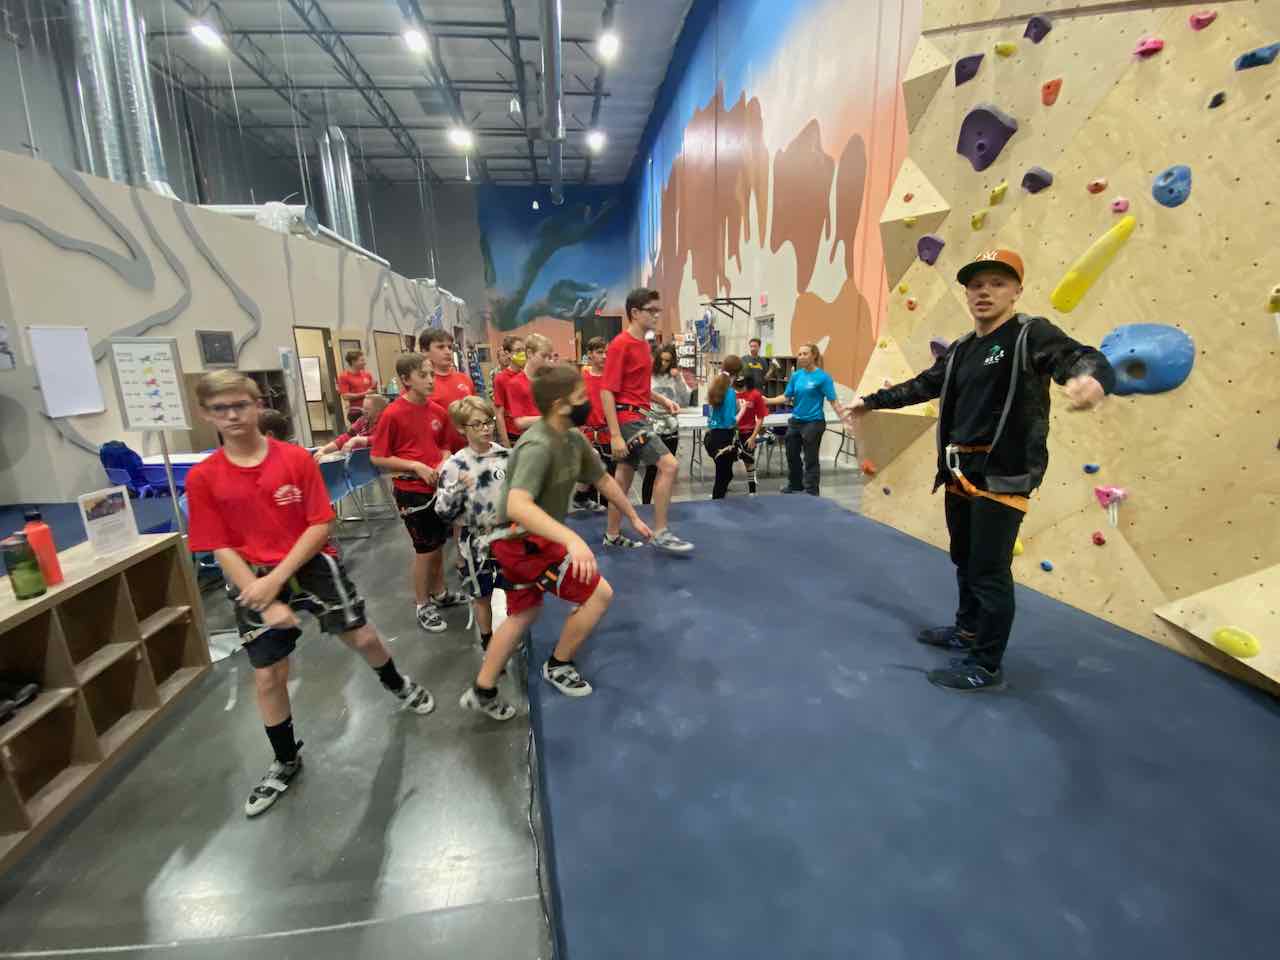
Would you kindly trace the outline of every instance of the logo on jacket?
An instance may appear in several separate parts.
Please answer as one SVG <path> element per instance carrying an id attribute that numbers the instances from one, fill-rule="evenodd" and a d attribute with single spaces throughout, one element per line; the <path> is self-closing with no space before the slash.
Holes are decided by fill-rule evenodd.
<path id="1" fill-rule="evenodd" d="M 275 490 L 273 497 L 278 506 L 283 507 L 301 503 L 303 499 L 302 491 L 296 485 L 290 484 L 284 484 Z"/>
<path id="2" fill-rule="evenodd" d="M 994 344 L 991 348 L 987 356 L 984 361 L 984 365 L 992 365 L 997 364 L 1005 357 L 1005 352 L 1000 344 Z"/>

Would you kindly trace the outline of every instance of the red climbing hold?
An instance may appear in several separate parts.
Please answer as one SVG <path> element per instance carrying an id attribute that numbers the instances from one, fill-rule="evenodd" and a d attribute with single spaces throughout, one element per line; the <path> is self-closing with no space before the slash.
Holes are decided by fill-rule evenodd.
<path id="1" fill-rule="evenodd" d="M 1055 104 L 1059 96 L 1063 81 L 1061 77 L 1047 82 L 1042 85 L 1041 92 L 1042 103 L 1046 106 L 1051 106 Z"/>
<path id="2" fill-rule="evenodd" d="M 1092 535 L 1092 542 L 1097 546 L 1103 546 L 1107 541 L 1101 531 L 1095 531 Z"/>
<path id="3" fill-rule="evenodd" d="M 908 203 L 914 199 L 914 193 L 909 192 L 904 195 L 903 200 Z"/>
<path id="4" fill-rule="evenodd" d="M 1193 13 L 1189 16 L 1189 24 L 1192 29 L 1196 31 L 1202 30 L 1210 25 L 1216 20 L 1218 15 L 1216 11 L 1205 10 Z"/>
<path id="5" fill-rule="evenodd" d="M 1090 181 L 1087 185 L 1088 192 L 1092 194 L 1098 194 L 1106 190 L 1108 183 L 1107 178 L 1098 178 Z"/>
<path id="6" fill-rule="evenodd" d="M 1164 49 L 1164 40 L 1154 37 L 1144 37 L 1139 42 L 1134 51 L 1134 55 L 1144 59 L 1152 57 Z"/>
<path id="7" fill-rule="evenodd" d="M 908 310 L 913 311 L 918 308 L 918 301 L 913 297 L 908 297 L 906 301 L 906 305 Z"/>
<path id="8" fill-rule="evenodd" d="M 876 467 L 872 461 L 868 459 L 865 459 L 861 461 L 860 467 L 863 474 L 867 476 L 873 476 L 878 472 Z"/>

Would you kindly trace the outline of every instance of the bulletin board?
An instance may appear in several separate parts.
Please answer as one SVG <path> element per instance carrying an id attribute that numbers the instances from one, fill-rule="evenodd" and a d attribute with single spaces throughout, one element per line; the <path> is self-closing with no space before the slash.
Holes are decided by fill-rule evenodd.
<path id="1" fill-rule="evenodd" d="M 186 402 L 186 392 L 177 339 L 173 338 L 145 338 L 113 338 L 110 342 L 110 356 L 124 428 L 131 431 L 175 431 L 192 429 Z"/>

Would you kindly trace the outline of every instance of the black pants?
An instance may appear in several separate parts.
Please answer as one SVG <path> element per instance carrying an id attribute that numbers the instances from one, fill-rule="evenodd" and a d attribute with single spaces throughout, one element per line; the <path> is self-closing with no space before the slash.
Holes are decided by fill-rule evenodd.
<path id="1" fill-rule="evenodd" d="M 642 504 L 648 504 L 652 502 L 653 491 L 658 473 L 657 465 L 646 467 L 642 483 Z M 678 447 L 679 435 L 662 435 L 660 439 L 675 456 Z"/>
<path id="2" fill-rule="evenodd" d="M 945 510 L 950 539 L 950 556 L 956 568 L 959 599 L 956 621 L 957 629 L 974 636 L 971 648 L 972 656 L 983 666 L 991 670 L 999 667 L 1007 646 L 1015 614 L 1014 581 L 1011 570 L 1012 552 L 1024 515 L 1021 511 L 983 497 L 967 497 L 948 492 L 945 496 Z"/>
<path id="3" fill-rule="evenodd" d="M 755 468 L 757 447 L 753 449 L 748 448 L 747 443 L 750 433 L 739 432 L 737 440 L 737 456 L 747 470 L 748 493 L 757 494 L 757 476 Z"/>
<path id="4" fill-rule="evenodd" d="M 713 500 L 724 498 L 733 477 L 734 464 L 737 458 L 736 429 L 711 429 L 704 436 L 704 448 L 714 467 L 715 472 L 712 495 Z"/>
<path id="5" fill-rule="evenodd" d="M 788 487 L 793 490 L 801 490 L 814 495 L 819 494 L 820 466 L 819 460 L 821 441 L 826 429 L 825 421 L 798 421 L 793 418 L 790 422 L 785 438 L 789 475 Z"/>

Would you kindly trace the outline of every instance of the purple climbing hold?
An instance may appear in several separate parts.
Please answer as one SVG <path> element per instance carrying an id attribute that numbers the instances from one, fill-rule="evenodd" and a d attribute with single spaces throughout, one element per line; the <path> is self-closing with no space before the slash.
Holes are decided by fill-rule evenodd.
<path id="1" fill-rule="evenodd" d="M 955 65 L 955 86 L 960 86 L 972 79 L 976 75 L 985 56 L 984 52 L 959 58 Z"/>
<path id="2" fill-rule="evenodd" d="M 930 338 L 929 345 L 931 354 L 935 360 L 945 355 L 950 348 L 952 341 L 939 337 Z"/>
<path id="3" fill-rule="evenodd" d="M 922 261 L 931 266 L 935 264 L 946 242 L 935 234 L 928 234 L 919 238 L 917 245 L 918 256 Z"/>
<path id="4" fill-rule="evenodd" d="M 1050 19 L 1041 15 L 1031 16 L 1024 32 L 1024 37 L 1029 38 L 1034 44 L 1039 44 L 1052 29 L 1053 25 Z"/>
<path id="5" fill-rule="evenodd" d="M 1239 71 L 1271 64 L 1280 54 L 1280 42 L 1266 46 L 1258 48 L 1241 55 L 1235 62 L 1235 70 Z"/>
<path id="6" fill-rule="evenodd" d="M 994 162 L 1018 128 L 1017 120 L 988 102 L 976 106 L 967 114 L 960 130 L 957 147 L 957 152 L 969 159 L 975 171 L 984 170 Z"/>
<path id="7" fill-rule="evenodd" d="M 1050 172 L 1039 166 L 1033 166 L 1025 173 L 1021 184 L 1022 188 L 1033 194 L 1038 193 L 1050 186 L 1054 181 L 1054 177 Z"/>
<path id="8" fill-rule="evenodd" d="M 1219 91 L 1213 95 L 1209 103 L 1209 109 L 1215 109 L 1221 106 L 1226 101 L 1226 95 L 1225 91 Z"/>

